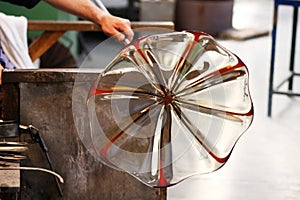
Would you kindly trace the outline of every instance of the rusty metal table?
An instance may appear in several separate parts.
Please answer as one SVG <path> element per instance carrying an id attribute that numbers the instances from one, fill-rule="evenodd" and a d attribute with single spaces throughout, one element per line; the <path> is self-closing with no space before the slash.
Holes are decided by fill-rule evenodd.
<path id="1" fill-rule="evenodd" d="M 99 71 L 85 69 L 86 70 L 72 69 L 40 69 L 38 70 L 17 70 L 10 72 L 5 72 L 3 76 L 3 100 L 2 117 L 5 119 L 14 119 L 18 120 L 23 124 L 32 124 L 39 129 L 48 147 L 55 171 L 62 175 L 66 182 L 61 186 L 64 194 L 63 199 L 120 199 L 124 200 L 129 199 L 155 199 L 159 200 L 166 199 L 166 188 L 152 188 L 144 185 L 128 174 L 106 167 L 92 157 L 82 144 L 77 132 L 72 111 L 72 99 L 73 89 L 75 89 L 83 103 L 85 102 L 84 94 L 98 75 Z M 45 173 L 27 171 L 21 173 L 21 199 L 59 199 L 59 194 L 56 188 L 53 177 Z M 31 166 L 49 168 L 46 160 L 38 145 L 32 143 L 29 147 L 28 159 L 20 164 L 23 166 Z M 86 110 L 82 109 L 82 120 L 86 120 Z M 73 88 L 75 80 L 80 82 L 80 87 Z M 86 129 L 89 128 L 84 125 L 80 127 Z"/>

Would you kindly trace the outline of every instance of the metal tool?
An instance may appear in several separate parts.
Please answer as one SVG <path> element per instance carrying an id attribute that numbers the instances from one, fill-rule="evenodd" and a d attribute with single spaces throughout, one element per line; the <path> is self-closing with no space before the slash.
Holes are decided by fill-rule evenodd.
<path id="1" fill-rule="evenodd" d="M 23 152 L 28 150 L 28 147 L 22 146 L 0 146 L 0 153 L 3 152 Z"/>
<path id="2" fill-rule="evenodd" d="M 109 12 L 106 8 L 104 4 L 103 4 L 101 0 L 94 0 L 95 4 L 100 8 L 107 13 L 109 13 Z"/>
<path id="3" fill-rule="evenodd" d="M 25 170 L 40 171 L 52 174 L 53 175 L 62 183 L 64 183 L 64 181 L 62 177 L 60 175 L 53 171 L 42 168 L 34 167 L 0 167 L 0 170 Z"/>
<path id="4" fill-rule="evenodd" d="M 31 137 L 34 142 L 37 142 L 44 153 L 48 162 L 49 166 L 52 171 L 54 171 L 53 167 L 52 162 L 48 153 L 48 149 L 38 129 L 31 125 L 26 126 L 22 125 L 20 125 L 20 128 L 24 130 L 27 130 Z M 54 177 L 58 191 L 59 191 L 60 196 L 63 196 L 63 193 L 57 178 L 57 177 L 58 176 Z M 60 182 L 64 182 L 62 181 L 60 180 Z M 42 171 L 44 170 L 39 170 Z M 47 171 L 49 171 L 48 169 Z"/>
<path id="5" fill-rule="evenodd" d="M 27 157 L 21 154 L 29 149 L 28 148 L 26 145 L 28 143 L 21 142 L 17 142 L 1 141 L 0 144 L 0 160 L 1 162 L 5 162 L 5 166 L 9 166 L 11 162 L 12 163 L 15 163 L 25 159 Z"/>
<path id="6" fill-rule="evenodd" d="M 0 153 L 0 161 L 3 160 L 1 161 L 14 162 L 26 159 L 26 156 L 17 154 L 7 153 Z"/>
<path id="7" fill-rule="evenodd" d="M 13 163 L 18 162 L 21 160 L 26 159 L 26 156 L 21 154 L 28 150 L 27 144 L 26 142 L 22 142 L 0 141 L 0 159 L 1 163 L 0 166 L 0 170 L 26 170 L 41 171 L 49 173 L 55 176 L 54 178 L 56 183 L 57 188 L 59 192 L 60 196 L 63 196 L 62 190 L 58 182 L 64 183 L 63 178 L 53 170 L 52 162 L 48 153 L 48 149 L 42 137 L 37 128 L 31 125 L 28 126 L 20 125 L 15 121 L 11 120 L 6 121 L 0 120 L 0 129 L 1 137 L 6 138 L 19 136 L 20 133 L 19 128 L 22 132 L 22 130 L 28 131 L 31 137 L 34 142 L 39 143 L 40 147 L 44 153 L 49 164 L 50 170 L 41 168 L 33 167 L 17 167 L 9 166 Z"/>
<path id="8" fill-rule="evenodd" d="M 26 158 L 26 156 L 20 154 L 28 150 L 28 147 L 25 146 L 25 143 L 13 142 L 7 142 L 3 141 L 5 142 L 0 142 L 0 161 L 9 162 L 17 162 Z"/>
<path id="9" fill-rule="evenodd" d="M 22 142 L 16 142 L 2 141 L 1 143 L 0 141 L 0 146 L 24 146 L 28 143 Z"/>

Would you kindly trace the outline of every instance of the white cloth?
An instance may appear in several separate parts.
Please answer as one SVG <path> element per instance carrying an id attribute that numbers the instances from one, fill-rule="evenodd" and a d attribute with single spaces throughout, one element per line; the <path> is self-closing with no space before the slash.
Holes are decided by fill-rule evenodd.
<path id="1" fill-rule="evenodd" d="M 13 64 L 19 69 L 33 69 L 37 68 L 33 63 L 29 55 L 27 39 L 27 26 L 28 22 L 26 18 L 22 16 L 19 17 L 6 15 L 0 12 L 0 35 L 1 45 L 4 52 L 11 62 Z"/>

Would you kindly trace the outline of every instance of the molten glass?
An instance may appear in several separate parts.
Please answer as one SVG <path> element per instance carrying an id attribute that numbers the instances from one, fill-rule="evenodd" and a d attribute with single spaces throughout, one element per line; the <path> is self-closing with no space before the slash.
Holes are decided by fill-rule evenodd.
<path id="1" fill-rule="evenodd" d="M 98 77 L 90 91 L 87 102 L 90 120 L 91 140 L 90 150 L 105 164 L 113 168 L 128 172 L 142 182 L 153 187 L 166 187 L 177 183 L 193 175 L 211 172 L 223 166 L 228 159 L 237 140 L 250 125 L 253 119 L 253 107 L 248 88 L 248 71 L 245 65 L 239 58 L 216 42 L 212 37 L 204 33 L 182 32 L 146 36 L 126 46 Z"/>

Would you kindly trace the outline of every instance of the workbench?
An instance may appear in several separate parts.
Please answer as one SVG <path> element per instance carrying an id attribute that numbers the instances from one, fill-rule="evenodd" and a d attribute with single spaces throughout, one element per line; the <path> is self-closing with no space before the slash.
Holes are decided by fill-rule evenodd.
<path id="1" fill-rule="evenodd" d="M 49 150 L 49 153 L 53 163 L 54 170 L 64 178 L 65 183 L 61 185 L 64 196 L 63 199 L 112 199 L 116 200 L 151 199 L 159 200 L 166 199 L 166 188 L 151 188 L 141 183 L 136 179 L 126 173 L 112 169 L 102 164 L 98 161 L 87 151 L 78 134 L 78 131 L 89 131 L 87 111 L 85 103 L 88 92 L 91 85 L 100 72 L 99 70 L 65 69 L 40 69 L 36 70 L 17 70 L 4 72 L 3 77 L 3 115 L 5 119 L 17 119 L 21 123 L 26 125 L 31 124 L 38 128 Z M 21 171 L 21 199 L 60 199 L 53 177 L 46 173 L 31 171 Z M 34 144 L 29 145 L 28 159 L 21 162 L 21 166 L 27 166 L 49 168 L 46 160 L 38 145 Z M 73 105 L 81 105 L 74 108 Z"/>

